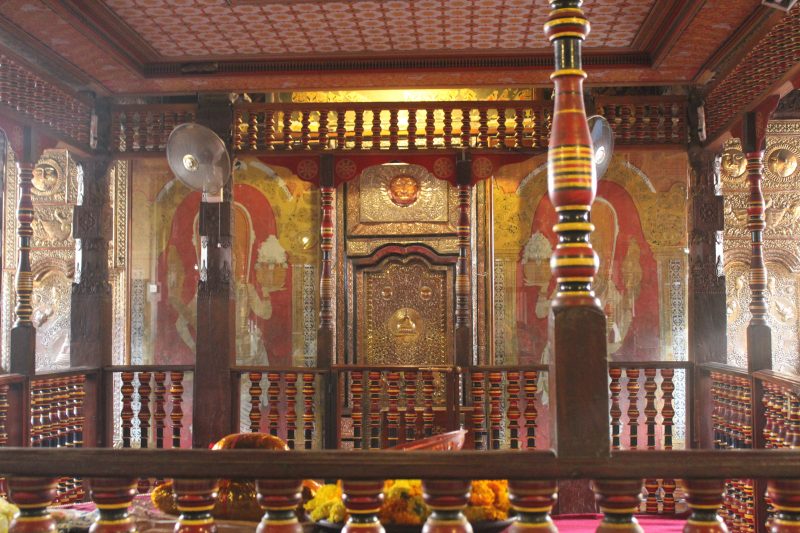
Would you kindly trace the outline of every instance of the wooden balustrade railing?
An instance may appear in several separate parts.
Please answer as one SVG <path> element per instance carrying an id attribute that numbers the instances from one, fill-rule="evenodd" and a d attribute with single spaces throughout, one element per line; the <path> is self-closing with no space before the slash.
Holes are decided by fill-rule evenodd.
<path id="1" fill-rule="evenodd" d="M 664 452 L 617 451 L 604 458 L 589 457 L 565 458 L 546 451 L 530 451 L 523 462 L 515 451 L 476 452 L 386 452 L 348 451 L 184 450 L 32 449 L 0 449 L 0 472 L 7 473 L 10 499 L 22 506 L 18 520 L 25 522 L 25 532 L 38 533 L 52 530 L 52 519 L 46 509 L 56 494 L 56 480 L 62 477 L 81 477 L 88 480 L 92 499 L 102 508 L 93 531 L 110 533 L 108 521 L 114 513 L 114 528 L 129 519 L 127 509 L 133 499 L 136 477 L 174 477 L 173 489 L 182 515 L 177 520 L 178 528 L 200 524 L 212 530 L 215 522 L 208 512 L 215 502 L 217 482 L 222 478 L 256 479 L 265 517 L 258 529 L 262 532 L 286 531 L 287 520 L 296 520 L 279 509 L 298 503 L 298 479 L 344 479 L 345 505 L 357 514 L 370 513 L 370 524 L 381 528 L 374 515 L 383 479 L 402 478 L 423 479 L 426 503 L 434 510 L 429 527 L 444 516 L 455 533 L 469 532 L 460 509 L 469 486 L 465 478 L 483 479 L 490 478 L 509 479 L 511 505 L 520 513 L 515 531 L 528 525 L 546 523 L 555 497 L 555 479 L 594 479 L 593 488 L 605 518 L 597 525 L 619 531 L 639 531 L 633 512 L 641 498 L 642 478 L 683 478 L 691 513 L 684 532 L 722 531 L 720 512 L 724 497 L 722 479 L 767 479 L 768 493 L 778 511 L 770 529 L 777 533 L 793 532 L 799 516 L 800 465 L 795 452 L 785 450 L 679 451 Z"/>
<path id="2" fill-rule="evenodd" d="M 551 101 L 510 100 L 506 101 L 322 103 L 259 103 L 237 104 L 234 108 L 234 151 L 241 154 L 261 154 L 315 150 L 385 151 L 465 148 L 486 149 L 545 149 L 549 141 L 553 107 Z M 597 97 L 597 112 L 606 116 L 615 132 L 617 145 L 684 146 L 687 142 L 686 123 L 687 99 L 673 96 L 631 97 Z M 197 104 L 150 104 L 146 105 L 116 105 L 111 108 L 111 153 L 142 156 L 164 152 L 167 138 L 174 127 L 180 123 L 194 121 Z"/>

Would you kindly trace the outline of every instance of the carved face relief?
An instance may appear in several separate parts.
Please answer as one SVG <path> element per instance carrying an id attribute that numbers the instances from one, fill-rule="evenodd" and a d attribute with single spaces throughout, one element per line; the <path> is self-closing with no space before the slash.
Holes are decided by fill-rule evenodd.
<path id="1" fill-rule="evenodd" d="M 796 154 L 785 148 L 780 148 L 770 153 L 767 160 L 767 165 L 770 171 L 782 178 L 787 178 L 795 172 L 798 166 L 798 159 Z"/>
<path id="2" fill-rule="evenodd" d="M 389 185 L 389 189 L 391 200 L 396 204 L 402 207 L 408 207 L 418 200 L 420 189 L 420 182 L 415 178 L 408 175 L 400 175 L 391 179 Z"/>
<path id="3" fill-rule="evenodd" d="M 59 172 L 54 166 L 47 164 L 41 164 L 36 166 L 33 172 L 32 182 L 33 188 L 33 193 L 42 196 L 53 194 L 59 181 Z"/>
<path id="4" fill-rule="evenodd" d="M 744 154 L 741 150 L 733 148 L 728 148 L 723 153 L 721 161 L 721 169 L 724 176 L 729 179 L 734 180 L 744 175 L 746 168 L 746 159 Z"/>

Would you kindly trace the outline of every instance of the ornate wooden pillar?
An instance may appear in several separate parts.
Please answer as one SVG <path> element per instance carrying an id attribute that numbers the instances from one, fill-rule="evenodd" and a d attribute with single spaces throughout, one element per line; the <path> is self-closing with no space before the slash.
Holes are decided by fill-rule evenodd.
<path id="1" fill-rule="evenodd" d="M 465 156 L 457 161 L 456 169 L 458 192 L 458 205 L 459 215 L 457 229 L 459 256 L 456 265 L 455 296 L 455 336 L 456 364 L 464 369 L 473 363 L 473 345 L 471 313 L 471 307 L 470 252 L 471 230 L 470 216 L 472 185 L 472 176 L 471 159 L 465 151 Z"/>
<path id="2" fill-rule="evenodd" d="M 219 202 L 209 202 L 204 198 L 200 205 L 200 217 L 199 230 L 201 242 L 201 260 L 197 299 L 197 324 L 195 374 L 193 412 L 193 447 L 204 448 L 231 432 L 238 430 L 238 417 L 232 408 L 234 393 L 230 369 L 235 363 L 235 292 L 233 286 L 232 243 L 232 184 L 230 180 L 223 191 L 223 199 Z M 230 147 L 233 118 L 232 107 L 227 95 L 210 95 L 200 99 L 197 115 L 197 122 L 212 128 Z"/>
<path id="3" fill-rule="evenodd" d="M 752 372 L 772 368 L 772 347 L 771 330 L 767 323 L 768 308 L 767 295 L 767 274 L 763 249 L 763 233 L 766 227 L 765 212 L 765 200 L 762 192 L 764 143 L 765 139 L 764 131 L 765 127 L 758 128 L 756 123 L 757 115 L 753 111 L 745 115 L 742 142 L 747 160 L 747 177 L 749 185 L 748 220 L 747 227 L 751 234 L 751 251 L 749 284 L 751 291 L 751 301 L 749 305 L 751 317 L 747 330 L 748 371 Z"/>

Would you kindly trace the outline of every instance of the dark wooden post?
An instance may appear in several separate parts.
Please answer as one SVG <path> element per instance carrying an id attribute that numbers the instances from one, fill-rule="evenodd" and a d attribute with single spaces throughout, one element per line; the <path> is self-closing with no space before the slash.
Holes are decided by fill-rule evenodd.
<path id="1" fill-rule="evenodd" d="M 557 398 L 551 404 L 555 411 L 552 417 L 551 439 L 559 456 L 598 459 L 610 454 L 606 318 L 593 289 L 593 281 L 598 269 L 599 260 L 588 239 L 594 229 L 590 214 L 597 187 L 592 148 L 583 99 L 583 81 L 586 76 L 581 64 L 581 46 L 590 28 L 581 10 L 582 0 L 550 0 L 552 10 L 545 28 L 545 33 L 554 46 L 555 70 L 551 77 L 556 85 L 552 129 L 548 154 L 548 192 L 558 218 L 554 229 L 559 240 L 551 260 L 551 266 L 557 287 L 550 317 L 550 341 L 554 352 L 550 379 Z M 560 502 L 559 513 L 585 510 L 592 497 L 586 485 L 562 487 L 572 494 Z"/>
<path id="2" fill-rule="evenodd" d="M 339 395 L 339 384 L 338 375 L 334 373 L 331 367 L 336 362 L 335 345 L 335 299 L 334 258 L 336 219 L 335 208 L 336 192 L 334 178 L 334 170 L 333 155 L 325 154 L 320 157 L 320 207 L 321 211 L 320 230 L 321 269 L 320 276 L 320 308 L 317 347 L 317 366 L 328 371 L 324 376 L 324 391 L 325 401 L 323 421 L 323 444 L 325 448 L 334 449 L 338 447 L 339 441 L 338 399 Z"/>
<path id="3" fill-rule="evenodd" d="M 689 338 L 689 358 L 696 364 L 715 362 L 726 363 L 727 357 L 725 278 L 722 269 L 722 232 L 724 228 L 723 199 L 719 189 L 716 154 L 702 149 L 696 139 L 689 150 L 689 160 L 691 167 L 690 181 L 689 280 L 688 288 Z M 697 415 L 688 419 L 694 419 L 690 447 L 714 448 L 713 441 L 711 384 L 709 376 L 697 372 L 694 382 L 694 392 Z"/>
<path id="4" fill-rule="evenodd" d="M 238 391 L 233 388 L 230 371 L 235 362 L 235 296 L 233 288 L 231 196 L 232 186 L 230 180 L 224 189 L 222 202 L 209 202 L 204 198 L 200 205 L 201 264 L 197 300 L 197 326 L 193 418 L 193 447 L 204 448 L 238 428 L 238 412 L 233 409 L 234 398 Z M 227 95 L 208 95 L 200 99 L 197 114 L 197 122 L 213 129 L 230 147 L 233 118 L 232 107 Z"/>
<path id="5" fill-rule="evenodd" d="M 471 312 L 471 293 L 470 266 L 471 262 L 470 253 L 470 238 L 471 234 L 470 211 L 472 184 L 472 176 L 471 159 L 468 153 L 464 151 L 464 156 L 458 159 L 456 166 L 457 176 L 459 218 L 457 226 L 459 256 L 456 266 L 455 297 L 455 346 L 456 354 L 455 361 L 458 366 L 465 368 L 473 363 L 473 346 Z"/>

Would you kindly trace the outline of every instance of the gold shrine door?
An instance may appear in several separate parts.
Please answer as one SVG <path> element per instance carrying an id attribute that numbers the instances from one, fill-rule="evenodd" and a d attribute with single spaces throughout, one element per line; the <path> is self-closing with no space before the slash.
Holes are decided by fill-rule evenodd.
<path id="1" fill-rule="evenodd" d="M 449 366 L 455 364 L 454 316 L 455 266 L 458 252 L 456 234 L 458 209 L 456 188 L 445 181 L 439 180 L 423 167 L 415 165 L 377 166 L 366 168 L 360 177 L 340 187 L 338 196 L 339 222 L 338 244 L 341 287 L 338 291 L 338 315 L 337 363 L 376 366 L 404 365 L 423 366 Z"/>

